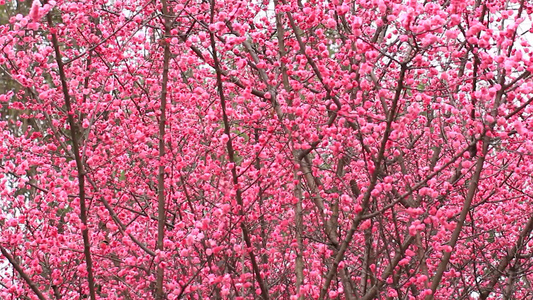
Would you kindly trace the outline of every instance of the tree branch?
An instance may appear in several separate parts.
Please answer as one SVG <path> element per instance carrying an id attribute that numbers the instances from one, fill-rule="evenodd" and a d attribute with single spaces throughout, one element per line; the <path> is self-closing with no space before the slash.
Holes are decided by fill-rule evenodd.
<path id="1" fill-rule="evenodd" d="M 51 33 L 52 42 L 55 53 L 55 59 L 58 66 L 63 95 L 67 112 L 72 144 L 77 170 L 78 184 L 80 203 L 80 216 L 83 226 L 81 229 L 83 238 L 84 249 L 84 253 L 86 264 L 86 268 L 88 275 L 88 283 L 90 296 L 91 300 L 96 300 L 96 295 L 95 282 L 93 272 L 93 265 L 91 255 L 88 227 L 85 187 L 85 172 L 83 163 L 80 154 L 78 135 L 78 126 L 74 119 L 74 112 L 71 103 L 71 99 L 68 88 L 67 80 L 58 41 L 57 34 L 54 32 Z M 51 14 L 47 14 L 47 20 L 49 28 L 53 28 L 53 23 Z"/>
<path id="2" fill-rule="evenodd" d="M 24 271 L 17 262 L 14 258 L 4 247 L 0 246 L 0 251 L 2 255 L 6 257 L 10 263 L 24 280 L 30 287 L 32 290 L 40 300 L 45 300 L 47 299 L 41 292 L 37 286 Z"/>

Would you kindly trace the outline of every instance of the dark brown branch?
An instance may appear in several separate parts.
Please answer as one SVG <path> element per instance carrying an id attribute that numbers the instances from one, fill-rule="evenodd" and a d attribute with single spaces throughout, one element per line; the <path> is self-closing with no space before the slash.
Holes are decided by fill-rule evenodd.
<path id="1" fill-rule="evenodd" d="M 330 269 L 325 278 L 325 280 L 320 293 L 320 299 L 325 299 L 331 282 L 337 271 L 339 263 L 344 259 L 344 255 L 349 246 L 366 210 L 371 196 L 371 193 L 377 182 L 380 171 L 382 160 L 383 162 L 387 142 L 391 132 L 392 122 L 394 121 L 399 100 L 404 87 L 404 80 L 408 69 L 406 65 L 402 63 L 395 94 L 387 120 L 386 127 L 377 157 L 376 169 L 372 175 L 367 191 L 366 191 L 361 205 L 363 209 L 355 218 L 352 222 L 350 228 L 340 246 L 336 254 L 335 259 Z"/>
<path id="2" fill-rule="evenodd" d="M 165 30 L 163 38 L 164 47 L 163 62 L 163 68 L 161 88 L 160 105 L 160 109 L 161 113 L 159 123 L 159 161 L 160 163 L 158 169 L 158 224 L 157 243 L 156 248 L 161 251 L 163 251 L 164 243 L 166 216 L 165 185 L 165 165 L 163 162 L 165 155 L 165 139 L 166 117 L 167 87 L 169 77 L 170 45 L 166 39 L 170 36 L 171 25 L 172 21 L 169 16 L 169 8 L 166 0 L 162 0 L 162 10 L 164 21 L 164 26 Z M 157 270 L 156 283 L 156 300 L 164 300 L 163 280 L 164 282 L 164 268 L 158 264 Z"/>
<path id="3" fill-rule="evenodd" d="M 0 251 L 2 255 L 6 257 L 10 263 L 24 280 L 30 287 L 32 290 L 40 300 L 46 300 L 46 298 L 41 292 L 37 286 L 24 271 L 20 266 L 16 260 L 14 258 L 4 247 L 0 246 Z"/>
<path id="4" fill-rule="evenodd" d="M 478 190 L 478 186 L 489 145 L 489 138 L 485 136 L 483 139 L 483 148 L 482 153 L 478 158 L 476 164 L 476 168 L 470 182 L 467 195 L 460 215 L 453 233 L 448 244 L 452 249 L 452 251 L 446 251 L 443 255 L 443 257 L 433 278 L 431 286 L 432 294 L 427 296 L 426 295 L 426 300 L 430 300 L 434 298 L 434 295 L 441 281 L 443 274 L 446 270 L 452 254 L 460 235 L 468 213 L 471 207 L 471 204 Z"/>
<path id="5" fill-rule="evenodd" d="M 405 240 L 396 253 L 396 254 L 381 276 L 381 280 L 378 280 L 376 284 L 371 288 L 369 290 L 361 300 L 365 300 L 376 299 L 377 293 L 386 282 L 385 280 L 391 275 L 398 264 L 403 257 L 404 257 L 405 251 L 411 244 L 415 240 L 415 236 L 409 236 L 409 238 Z"/>
<path id="6" fill-rule="evenodd" d="M 68 88 L 67 79 L 65 72 L 56 32 L 51 33 L 52 42 L 55 53 L 55 59 L 58 66 L 59 74 L 66 108 L 67 112 L 72 144 L 77 170 L 78 184 L 80 203 L 80 219 L 83 225 L 82 232 L 84 248 L 84 253 L 86 264 L 86 268 L 88 275 L 88 283 L 90 296 L 91 300 L 96 300 L 96 295 L 95 282 L 93 272 L 93 265 L 91 255 L 89 234 L 88 229 L 87 210 L 85 190 L 85 172 L 84 167 L 80 153 L 78 135 L 79 134 L 78 129 L 79 128 L 74 119 L 74 112 L 71 103 L 71 99 Z M 53 23 L 51 14 L 47 14 L 48 27 L 53 28 Z"/>
<path id="7" fill-rule="evenodd" d="M 216 44 L 214 32 L 210 32 L 210 36 L 213 59 L 216 73 L 216 83 L 221 105 L 224 127 L 224 132 L 228 137 L 228 141 L 226 142 L 226 146 L 230 163 L 235 164 L 234 150 L 232 141 L 230 125 L 226 109 L 226 101 L 223 88 L 222 78 L 222 74 L 216 49 Z M 261 298 L 268 300 L 269 298 L 269 291 L 262 277 L 257 261 L 256 257 L 252 249 L 252 245 L 249 232 L 244 219 L 239 223 L 243 234 L 243 238 L 246 244 L 253 270 L 261 291 Z M 240 208 L 240 214 L 244 217 L 244 202 L 242 198 L 242 190 L 237 187 L 236 194 L 236 201 Z M 237 171 L 235 166 L 231 170 L 233 183 L 236 187 L 239 184 Z M 214 19 L 215 7 L 215 0 L 211 0 L 211 23 Z"/>
<path id="8" fill-rule="evenodd" d="M 524 241 L 530 234 L 533 229 L 533 217 L 530 217 L 526 226 L 521 232 L 517 241 L 515 245 L 508 251 L 506 256 L 501 260 L 488 285 L 483 287 L 480 295 L 480 299 L 487 299 L 491 292 L 493 291 L 494 287 L 510 263 L 514 258 L 518 257 L 518 253 L 524 245 Z"/>

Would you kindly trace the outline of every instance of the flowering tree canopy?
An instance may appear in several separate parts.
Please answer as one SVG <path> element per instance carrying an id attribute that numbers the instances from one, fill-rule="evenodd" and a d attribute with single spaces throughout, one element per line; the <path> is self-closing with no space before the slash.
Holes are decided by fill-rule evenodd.
<path id="1" fill-rule="evenodd" d="M 531 30 L 533 2 L 524 0 L 271 0 L 80 0 L 0 1 L 0 299 L 529 299 L 533 297 L 533 67 Z"/>

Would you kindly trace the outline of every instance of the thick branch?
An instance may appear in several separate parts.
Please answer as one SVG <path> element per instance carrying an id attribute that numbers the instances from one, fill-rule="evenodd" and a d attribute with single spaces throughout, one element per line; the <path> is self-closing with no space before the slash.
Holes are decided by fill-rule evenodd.
<path id="1" fill-rule="evenodd" d="M 382 273 L 381 278 L 365 295 L 361 300 L 366 300 L 375 299 L 379 290 L 385 285 L 387 279 L 393 272 L 402 258 L 404 257 L 405 251 L 411 244 L 415 240 L 415 236 L 409 236 L 409 238 L 405 240 L 391 262 L 387 267 L 385 271 Z"/>
<path id="2" fill-rule="evenodd" d="M 446 270 L 448 264 L 461 232 L 472 203 L 473 199 L 477 192 L 479 182 L 483 168 L 483 166 L 488 149 L 489 141 L 487 137 L 483 137 L 483 149 L 482 153 L 478 158 L 476 164 L 476 168 L 470 182 L 467 195 L 458 221 L 448 245 L 452 248 L 453 251 L 445 252 L 434 277 L 431 286 L 432 294 L 427 296 L 426 295 L 426 300 L 430 300 L 434 298 L 434 295 L 441 281 L 443 274 Z"/>
<path id="3" fill-rule="evenodd" d="M 533 217 L 530 218 L 525 228 L 521 232 L 517 241 L 515 245 L 508 251 L 506 256 L 501 260 L 488 285 L 484 287 L 480 295 L 480 299 L 487 299 L 491 292 L 493 291 L 494 287 L 512 260 L 517 257 L 518 253 L 524 245 L 524 241 L 530 234 L 533 229 Z"/>
<path id="4" fill-rule="evenodd" d="M 0 246 L 0 251 L 2 255 L 6 257 L 10 263 L 24 280 L 30 287 L 40 300 L 46 300 L 46 298 L 41 292 L 37 286 L 24 271 L 17 262 L 14 258 L 4 247 Z"/>
<path id="5" fill-rule="evenodd" d="M 332 280 L 336 273 L 339 263 L 344 259 L 344 255 L 362 219 L 363 214 L 365 213 L 371 196 L 371 193 L 377 182 L 380 171 L 381 164 L 384 158 L 387 143 L 391 130 L 392 122 L 394 121 L 399 99 L 404 86 L 404 81 L 407 70 L 406 65 L 402 64 L 395 95 L 387 120 L 386 128 L 381 143 L 377 158 L 376 168 L 372 176 L 367 190 L 362 201 L 362 206 L 363 210 L 355 217 L 345 238 L 342 242 L 336 254 L 334 262 L 326 276 L 321 291 L 319 299 L 325 299 L 328 290 Z"/>
<path id="6" fill-rule="evenodd" d="M 163 39 L 164 46 L 163 65 L 162 82 L 161 86 L 160 107 L 161 113 L 159 123 L 159 156 L 158 179 L 158 224 L 157 243 L 156 248 L 161 251 L 163 251 L 166 217 L 165 186 L 165 165 L 164 161 L 165 155 L 165 138 L 166 116 L 167 88 L 169 73 L 170 51 L 170 43 L 166 40 L 170 35 L 171 19 L 168 17 L 169 11 L 166 0 L 162 0 L 162 12 L 164 16 L 164 23 L 165 31 Z M 164 269 L 159 265 L 157 269 L 156 286 L 156 299 L 160 300 L 164 299 L 163 283 L 164 279 Z"/>
<path id="7" fill-rule="evenodd" d="M 213 32 L 210 32 L 210 37 L 214 63 L 216 74 L 216 80 L 217 88 L 221 102 L 221 106 L 224 126 L 224 132 L 228 137 L 226 144 L 229 160 L 234 166 L 231 170 L 233 185 L 239 186 L 237 170 L 235 165 L 234 149 L 232 141 L 230 125 L 226 109 L 226 101 L 223 88 L 222 79 L 222 74 L 216 49 L 215 36 Z M 262 277 L 257 261 L 256 257 L 252 249 L 252 245 L 249 231 L 243 219 L 240 224 L 241 230 L 243 234 L 243 238 L 246 244 L 255 276 L 261 291 L 261 298 L 268 300 L 269 298 L 269 291 Z M 244 216 L 244 203 L 242 197 L 242 190 L 237 187 L 236 196 L 236 201 L 240 208 L 240 214 Z M 215 0 L 211 0 L 211 23 L 214 20 Z"/>
<path id="8" fill-rule="evenodd" d="M 77 168 L 78 185 L 80 202 L 80 219 L 83 225 L 82 230 L 84 249 L 84 253 L 86 264 L 86 268 L 88 275 L 88 283 L 91 300 L 96 300 L 96 292 L 93 271 L 93 265 L 91 256 L 90 243 L 88 228 L 85 188 L 85 172 L 83 163 L 80 154 L 78 135 L 78 126 L 74 119 L 74 112 L 71 103 L 71 99 L 68 88 L 67 80 L 58 41 L 57 35 L 54 31 L 51 35 L 53 47 L 55 51 L 55 58 L 58 66 L 60 79 L 66 108 L 67 109 L 68 121 L 70 128 L 71 140 Z M 47 21 L 50 28 L 53 28 L 52 16 L 48 13 L 47 17 Z"/>

